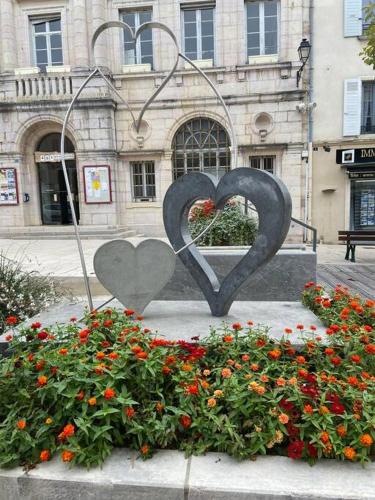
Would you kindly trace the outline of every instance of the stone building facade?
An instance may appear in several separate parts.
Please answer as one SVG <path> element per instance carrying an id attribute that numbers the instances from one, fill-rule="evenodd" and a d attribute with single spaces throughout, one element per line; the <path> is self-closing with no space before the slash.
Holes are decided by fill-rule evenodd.
<path id="1" fill-rule="evenodd" d="M 313 145 L 312 223 L 318 228 L 318 238 L 326 243 L 338 243 L 338 230 L 375 230 L 375 71 L 361 60 L 360 53 L 366 43 L 365 31 L 366 23 L 362 8 L 368 4 L 369 0 L 315 0 L 313 23 L 313 100 L 318 104 L 313 114 Z"/>
<path id="2" fill-rule="evenodd" d="M 182 51 L 204 69 L 223 97 L 230 110 L 238 143 L 239 165 L 266 169 L 281 177 L 291 191 L 294 217 L 304 219 L 306 197 L 305 164 L 301 153 L 306 149 L 307 133 L 306 117 L 296 108 L 306 97 L 306 80 L 296 87 L 296 72 L 300 65 L 297 50 L 302 38 L 309 38 L 309 2 L 305 0 L 219 0 L 213 1 L 144 0 L 0 0 L 0 231 L 7 234 L 37 230 L 46 233 L 71 222 L 58 154 L 58 137 L 67 108 L 73 96 L 95 64 L 100 66 L 113 84 L 118 94 L 128 101 L 134 114 L 138 114 L 145 99 L 156 91 L 174 63 L 175 50 L 169 36 L 157 30 L 145 31 L 135 43 L 117 27 L 100 34 L 95 50 L 95 61 L 89 50 L 90 41 L 95 29 L 105 21 L 124 20 L 135 27 L 149 19 L 165 23 L 175 32 Z M 229 125 L 225 114 L 216 97 L 201 76 L 180 60 L 175 74 L 145 114 L 140 130 L 136 132 L 128 108 L 99 77 L 95 77 L 81 94 L 68 123 L 66 149 L 69 153 L 69 171 L 81 228 L 86 229 L 128 228 L 145 235 L 163 235 L 162 208 L 163 196 L 174 178 L 185 171 L 202 170 L 219 175 L 234 166 Z M 300 239 L 301 231 L 295 228 L 290 238 Z"/>

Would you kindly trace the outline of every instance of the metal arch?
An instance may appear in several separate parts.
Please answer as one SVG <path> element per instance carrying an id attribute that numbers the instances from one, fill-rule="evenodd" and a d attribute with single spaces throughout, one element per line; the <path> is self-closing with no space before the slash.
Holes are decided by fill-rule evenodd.
<path id="1" fill-rule="evenodd" d="M 177 68 L 180 57 L 186 61 L 204 78 L 216 95 L 223 107 L 229 124 L 232 143 L 234 168 L 238 167 L 238 146 L 233 123 L 229 110 L 223 98 L 213 83 L 203 71 L 192 61 L 188 57 L 181 53 L 176 36 L 168 26 L 159 22 L 148 22 L 144 23 L 134 32 L 130 26 L 121 21 L 109 21 L 99 26 L 92 37 L 91 46 L 91 56 L 94 62 L 95 56 L 94 52 L 96 42 L 100 34 L 111 27 L 117 27 L 128 30 L 131 34 L 134 41 L 145 30 L 149 28 L 158 28 L 170 35 L 177 51 L 177 56 L 173 67 L 157 90 L 147 101 L 142 108 L 137 121 L 129 104 L 121 95 L 110 81 L 104 74 L 100 68 L 96 66 L 79 88 L 72 100 L 69 106 L 64 119 L 61 135 L 60 147 L 62 164 L 64 179 L 66 186 L 79 253 L 87 297 L 90 310 L 94 309 L 87 270 L 79 230 L 65 159 L 65 137 L 67 126 L 73 107 L 83 90 L 92 78 L 98 74 L 103 78 L 106 83 L 116 95 L 126 106 L 130 113 L 137 132 L 139 131 L 145 111 L 164 88 L 172 77 Z M 176 255 L 184 250 L 199 240 L 212 226 L 220 215 L 220 211 L 217 211 L 215 217 L 200 235 L 177 251 L 175 251 Z"/>

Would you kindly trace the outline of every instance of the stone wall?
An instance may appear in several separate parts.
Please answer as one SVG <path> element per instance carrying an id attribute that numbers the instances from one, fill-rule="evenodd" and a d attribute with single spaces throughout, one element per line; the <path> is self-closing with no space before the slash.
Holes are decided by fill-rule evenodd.
<path id="1" fill-rule="evenodd" d="M 0 165 L 17 167 L 20 193 L 28 192 L 32 196 L 27 204 L 21 200 L 18 207 L 0 207 L 0 225 L 5 226 L 41 225 L 38 179 L 33 154 L 41 134 L 60 130 L 68 103 L 87 75 L 90 63 L 89 42 L 95 28 L 105 21 L 119 19 L 121 10 L 153 5 L 153 18 L 169 25 L 181 41 L 180 1 L 174 0 L 155 0 L 151 2 L 111 0 L 55 0 L 2 0 L 0 6 L 1 39 L 0 66 L 0 115 L 4 126 L 0 128 Z M 172 141 L 177 128 L 193 117 L 207 117 L 217 120 L 229 131 L 229 126 L 224 112 L 213 92 L 202 78 L 180 61 L 178 71 L 144 116 L 146 132 L 141 140 L 135 132 L 129 111 L 99 79 L 95 78 L 83 93 L 71 117 L 69 128 L 70 137 L 75 147 L 78 173 L 81 225 L 127 226 L 142 234 L 163 235 L 161 209 L 164 194 L 172 180 Z M 293 217 L 304 219 L 304 164 L 301 159 L 301 151 L 305 149 L 306 133 L 305 117 L 296 111 L 296 106 L 304 99 L 305 90 L 296 88 L 295 73 L 299 65 L 297 50 L 301 38 L 308 35 L 308 10 L 301 0 L 280 0 L 280 48 L 278 61 L 260 61 L 256 64 L 248 64 L 246 52 L 245 13 L 243 0 L 216 0 L 215 55 L 214 67 L 207 69 L 207 73 L 225 99 L 232 115 L 239 148 L 239 166 L 249 165 L 249 155 L 276 155 L 276 172 L 289 187 L 293 200 Z M 105 68 L 117 90 L 130 104 L 135 114 L 139 112 L 144 99 L 156 90 L 173 64 L 175 53 L 167 35 L 156 30 L 153 35 L 154 71 L 143 73 L 122 73 L 123 56 L 120 30 L 114 29 L 100 35 L 95 52 L 96 63 Z M 33 74 L 34 65 L 30 43 L 30 17 L 61 14 L 64 60 L 60 72 L 52 75 Z M 107 164 L 111 166 L 113 201 L 111 205 L 85 205 L 81 169 L 88 164 Z M 133 203 L 129 162 L 137 160 L 154 160 L 156 170 L 156 201 Z M 269 124 L 266 136 L 262 138 L 255 123 L 261 113 L 269 115 Z M 295 228 L 291 234 L 291 240 L 299 239 L 301 232 Z"/>

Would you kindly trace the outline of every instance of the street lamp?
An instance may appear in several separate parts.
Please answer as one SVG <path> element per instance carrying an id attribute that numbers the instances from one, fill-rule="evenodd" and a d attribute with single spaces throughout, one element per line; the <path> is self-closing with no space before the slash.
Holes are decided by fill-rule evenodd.
<path id="1" fill-rule="evenodd" d="M 309 58 L 311 50 L 311 45 L 309 41 L 305 38 L 303 38 L 298 48 L 298 52 L 300 61 L 302 64 L 300 68 L 297 72 L 297 88 L 299 87 L 299 83 L 302 76 L 302 73 L 305 65 Z"/>

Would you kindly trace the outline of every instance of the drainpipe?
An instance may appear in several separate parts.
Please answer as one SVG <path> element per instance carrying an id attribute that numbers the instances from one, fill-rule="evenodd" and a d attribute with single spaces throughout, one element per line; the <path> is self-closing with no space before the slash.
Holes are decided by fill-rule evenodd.
<path id="1" fill-rule="evenodd" d="M 307 139 L 308 147 L 308 160 L 306 164 L 305 183 L 305 215 L 304 220 L 305 224 L 309 224 L 309 219 L 311 211 L 311 202 L 312 174 L 313 162 L 312 164 L 313 148 L 313 106 L 312 106 L 314 94 L 313 90 L 314 52 L 314 0 L 310 0 L 309 5 L 309 18 L 310 36 L 311 50 L 309 60 L 309 69 L 308 82 L 307 99 L 308 121 Z M 308 241 L 308 231 L 305 227 L 304 234 L 304 241 Z"/>

